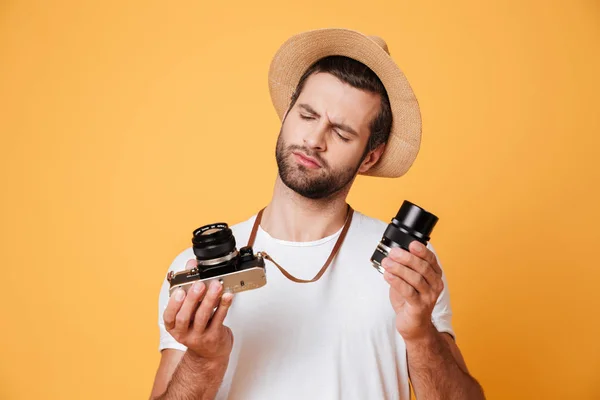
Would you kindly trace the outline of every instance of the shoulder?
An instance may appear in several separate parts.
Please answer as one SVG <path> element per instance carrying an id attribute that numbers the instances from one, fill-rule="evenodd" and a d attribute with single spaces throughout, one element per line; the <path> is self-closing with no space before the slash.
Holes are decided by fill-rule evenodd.
<path id="1" fill-rule="evenodd" d="M 355 235 L 367 238 L 368 237 L 376 237 L 381 238 L 387 226 L 387 223 L 378 219 L 374 218 L 355 210 L 351 227 L 351 229 Z"/>
<path id="2" fill-rule="evenodd" d="M 361 212 L 362 211 L 355 210 L 354 214 L 353 219 L 356 219 L 358 225 L 365 229 L 370 229 L 379 230 L 386 227 L 387 223 L 381 220 L 367 215 Z"/>
<path id="3" fill-rule="evenodd" d="M 348 231 L 344 246 L 341 251 L 345 254 L 351 255 L 352 258 L 369 260 L 373 252 L 382 238 L 387 225 L 385 222 L 366 215 L 359 211 L 355 210 L 352 218 L 352 222 Z"/>
<path id="4" fill-rule="evenodd" d="M 173 260 L 168 270 L 169 272 L 172 271 L 176 272 L 184 270 L 186 265 L 187 261 L 195 257 L 192 247 L 188 247 L 182 251 L 178 254 L 176 256 Z"/>

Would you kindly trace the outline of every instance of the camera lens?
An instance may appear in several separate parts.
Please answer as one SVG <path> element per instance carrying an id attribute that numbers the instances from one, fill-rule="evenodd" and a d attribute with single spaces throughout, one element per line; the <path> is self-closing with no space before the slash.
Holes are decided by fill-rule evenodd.
<path id="1" fill-rule="evenodd" d="M 194 253 L 199 261 L 212 260 L 223 257 L 234 251 L 235 249 L 236 242 L 231 230 L 226 223 L 216 223 L 214 224 L 206 225 L 199 228 L 194 231 L 192 240 Z"/>
<path id="2" fill-rule="evenodd" d="M 430 213 L 418 206 L 408 201 L 404 201 L 398 212 L 386 229 L 381 240 L 371 258 L 372 265 L 382 273 L 385 272 L 381 266 L 381 262 L 388 254 L 391 249 L 395 247 L 400 247 L 408 251 L 409 245 L 412 241 L 418 241 L 425 245 L 428 243 L 432 231 L 438 220 L 436 216 Z"/>
<path id="3" fill-rule="evenodd" d="M 416 205 L 408 201 L 404 201 L 396 216 L 392 221 L 392 224 L 399 230 L 404 231 L 416 239 L 425 244 L 430 240 L 430 235 L 438 220 L 436 216 L 428 212 Z"/>

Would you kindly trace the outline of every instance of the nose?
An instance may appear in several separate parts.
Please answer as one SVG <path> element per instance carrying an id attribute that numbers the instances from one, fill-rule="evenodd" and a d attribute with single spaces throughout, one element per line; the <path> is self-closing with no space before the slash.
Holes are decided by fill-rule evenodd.
<path id="1" fill-rule="evenodd" d="M 306 134 L 303 140 L 306 146 L 315 151 L 319 151 L 321 152 L 327 150 L 326 139 L 326 135 L 328 127 L 327 122 L 321 122 L 311 127 L 311 128 Z"/>

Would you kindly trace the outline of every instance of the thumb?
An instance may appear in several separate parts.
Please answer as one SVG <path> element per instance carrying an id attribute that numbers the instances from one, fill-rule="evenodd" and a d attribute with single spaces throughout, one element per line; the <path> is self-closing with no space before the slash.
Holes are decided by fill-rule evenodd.
<path id="1" fill-rule="evenodd" d="M 185 269 L 188 270 L 189 270 L 193 269 L 197 267 L 197 260 L 195 259 L 191 259 L 187 261 Z"/>

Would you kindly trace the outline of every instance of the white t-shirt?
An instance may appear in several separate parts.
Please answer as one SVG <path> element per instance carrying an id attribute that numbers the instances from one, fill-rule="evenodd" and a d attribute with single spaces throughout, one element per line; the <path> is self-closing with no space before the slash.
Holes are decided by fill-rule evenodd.
<path id="1" fill-rule="evenodd" d="M 395 328 L 395 315 L 389 299 L 389 285 L 371 264 L 370 259 L 388 224 L 355 212 L 348 233 L 338 254 L 321 279 L 313 283 L 296 283 L 289 280 L 272 264 L 265 260 L 267 284 L 261 288 L 236 294 L 225 323 L 234 333 L 234 344 L 229 364 L 216 399 L 268 400 L 273 399 L 345 399 L 410 399 L 405 344 Z M 292 242 L 275 239 L 259 227 L 253 250 L 266 252 L 296 278 L 312 279 L 325 263 L 341 231 L 319 240 L 310 242 Z M 444 288 L 433 311 L 432 320 L 439 331 L 454 334 L 451 324 L 451 310 L 446 279 L 443 275 Z M 168 302 L 168 283 L 165 279 L 161 289 L 159 303 L 160 350 L 167 348 L 186 350 L 165 329 L 162 314 Z M 239 249 L 246 245 L 256 216 L 231 227 Z M 168 271 L 181 271 L 194 255 L 191 246 L 176 257 Z"/>

